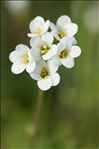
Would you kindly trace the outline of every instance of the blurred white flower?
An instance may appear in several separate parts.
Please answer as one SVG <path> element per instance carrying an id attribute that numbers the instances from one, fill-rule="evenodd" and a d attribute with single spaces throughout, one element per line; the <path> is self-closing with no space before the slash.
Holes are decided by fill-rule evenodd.
<path id="1" fill-rule="evenodd" d="M 54 39 L 52 35 L 51 34 L 47 32 L 48 33 L 46 33 L 40 37 L 36 37 L 35 39 L 33 38 L 30 39 L 30 44 L 32 48 L 32 54 L 35 55 L 35 58 L 40 59 L 41 57 L 45 60 L 49 60 L 50 59 L 57 54 L 57 45 L 53 44 Z"/>
<path id="2" fill-rule="evenodd" d="M 58 46 L 58 51 L 56 56 L 49 61 L 54 65 L 59 66 L 62 64 L 67 68 L 72 68 L 74 65 L 74 58 L 78 57 L 81 53 L 81 51 L 80 47 L 79 47 L 73 44 L 76 42 L 73 40 L 76 40 L 72 37 L 68 37 L 70 38 L 66 38 L 59 43 Z"/>
<path id="3" fill-rule="evenodd" d="M 31 52 L 29 48 L 25 45 L 24 44 L 21 44 L 17 45 L 15 50 L 14 51 L 10 53 L 9 58 L 12 63 L 13 63 L 11 69 L 11 70 L 14 74 L 18 74 L 21 73 L 26 69 L 27 72 L 30 73 L 34 70 L 35 66 L 35 62 L 34 61 L 33 56 L 31 56 Z"/>
<path id="4" fill-rule="evenodd" d="M 28 36 L 31 37 L 39 36 L 47 32 L 49 28 L 49 24 L 50 24 L 48 19 L 46 22 L 45 22 L 43 18 L 39 16 L 35 18 L 31 21 L 29 26 L 31 33 L 28 33 Z"/>
<path id="5" fill-rule="evenodd" d="M 50 27 L 52 30 L 52 32 L 51 32 L 56 39 L 60 41 L 62 39 L 66 37 L 70 37 L 75 35 L 77 33 L 78 29 L 78 28 L 77 24 L 71 22 L 71 20 L 68 16 L 64 15 L 60 17 L 59 17 L 55 26 L 53 23 L 50 23 Z"/>
<path id="6" fill-rule="evenodd" d="M 56 73 L 56 72 L 58 68 L 58 67 L 53 65 L 49 62 L 46 62 L 42 60 L 38 61 L 35 69 L 33 73 L 30 74 L 31 77 L 35 80 L 37 80 L 38 87 L 42 90 L 44 90 L 44 91 L 49 89 L 52 87 L 50 86 L 55 86 L 59 84 L 60 80 L 60 77 L 58 73 Z"/>
<path id="7" fill-rule="evenodd" d="M 84 5 L 84 1 L 72 1 L 70 8 L 71 6 L 70 10 L 71 8 L 72 17 L 76 19 L 78 16 L 79 18 L 81 14 L 80 13 L 82 12 L 81 8 L 85 8 Z M 83 9 L 83 11 L 84 11 L 84 10 Z M 81 18 L 82 20 L 82 17 Z"/>
<path id="8" fill-rule="evenodd" d="M 84 23 L 87 28 L 90 32 L 95 33 L 99 32 L 99 1 L 95 2 L 95 5 L 93 5 L 86 9 L 84 16 Z"/>
<path id="9" fill-rule="evenodd" d="M 22 12 L 23 15 L 23 11 L 24 12 L 27 10 L 29 2 L 27 1 L 16 1 L 12 0 L 14 1 L 6 1 L 5 4 L 9 11 L 13 14 L 16 13 L 14 14 L 20 13 L 20 16 L 21 14 L 20 12 Z"/>

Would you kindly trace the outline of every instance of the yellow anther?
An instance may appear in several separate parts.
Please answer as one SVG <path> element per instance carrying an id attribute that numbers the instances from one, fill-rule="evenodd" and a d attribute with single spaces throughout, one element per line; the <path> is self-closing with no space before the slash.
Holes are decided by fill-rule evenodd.
<path id="1" fill-rule="evenodd" d="M 41 74 L 40 74 L 43 79 L 47 77 L 49 74 L 48 69 L 47 68 L 43 68 L 41 71 Z"/>
<path id="2" fill-rule="evenodd" d="M 58 34 L 59 37 L 62 38 L 67 35 L 65 34 L 67 33 L 59 31 Z"/>
<path id="3" fill-rule="evenodd" d="M 41 29 L 40 27 L 36 29 L 35 32 L 35 33 L 40 35 L 41 34 L 43 33 L 42 27 Z"/>
<path id="4" fill-rule="evenodd" d="M 45 44 L 40 47 L 41 53 L 41 55 L 45 55 L 48 51 L 50 48 L 48 45 Z"/>
<path id="5" fill-rule="evenodd" d="M 71 50 L 65 49 L 64 50 L 60 52 L 59 57 L 61 58 L 65 58 L 69 55 L 70 51 Z"/>
<path id="6" fill-rule="evenodd" d="M 28 54 L 26 51 L 21 57 L 21 62 L 25 64 L 29 63 L 29 59 Z"/>

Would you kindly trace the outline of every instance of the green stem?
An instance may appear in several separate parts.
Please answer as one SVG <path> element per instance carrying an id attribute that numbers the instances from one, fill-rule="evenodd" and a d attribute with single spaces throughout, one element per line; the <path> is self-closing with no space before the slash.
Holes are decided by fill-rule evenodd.
<path id="1" fill-rule="evenodd" d="M 43 94 L 44 92 L 39 89 L 38 90 L 38 94 L 37 101 L 37 105 L 35 117 L 35 128 L 37 129 L 39 125 L 40 116 L 41 114 L 42 106 Z"/>
<path id="2" fill-rule="evenodd" d="M 30 149 L 33 149 L 34 145 L 35 147 L 36 142 L 36 138 L 38 131 L 39 127 L 40 119 L 42 108 L 43 94 L 43 90 L 42 92 L 39 88 L 38 90 L 37 101 L 37 105 L 34 119 L 32 123 L 32 127 L 31 132 L 32 130 L 30 140 Z"/>

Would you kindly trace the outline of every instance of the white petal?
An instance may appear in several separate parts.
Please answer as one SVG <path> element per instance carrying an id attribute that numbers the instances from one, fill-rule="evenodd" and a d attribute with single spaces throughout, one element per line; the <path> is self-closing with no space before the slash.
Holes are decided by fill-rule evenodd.
<path id="1" fill-rule="evenodd" d="M 14 74 L 18 74 L 22 73 L 25 69 L 25 65 L 21 65 L 20 63 L 20 65 L 16 64 L 13 64 L 11 68 L 11 70 Z"/>
<path id="2" fill-rule="evenodd" d="M 49 45 L 51 45 L 52 44 L 54 39 L 51 33 L 48 32 L 43 35 L 42 36 L 42 40 L 48 44 Z"/>
<path id="3" fill-rule="evenodd" d="M 72 44 L 75 44 L 73 45 L 77 44 L 77 41 L 75 37 L 72 37 Z"/>
<path id="4" fill-rule="evenodd" d="M 14 51 L 12 51 L 9 56 L 10 61 L 13 63 L 20 63 L 20 54 L 18 52 Z"/>
<path id="5" fill-rule="evenodd" d="M 72 46 L 70 54 L 72 58 L 76 58 L 77 57 L 81 54 L 81 50 L 80 47 L 76 46 Z"/>
<path id="6" fill-rule="evenodd" d="M 34 73 L 30 73 L 30 77 L 35 80 L 39 80 L 40 78 L 39 74 L 37 74 L 33 72 Z"/>
<path id="7" fill-rule="evenodd" d="M 44 60 L 49 60 L 50 59 L 57 54 L 57 46 L 56 45 L 52 45 L 51 48 L 47 53 L 48 54 L 46 54 L 42 56 Z"/>
<path id="8" fill-rule="evenodd" d="M 40 16 L 38 16 L 34 18 L 35 21 L 44 22 L 44 19 Z"/>
<path id="9" fill-rule="evenodd" d="M 69 37 L 73 36 L 77 33 L 78 29 L 78 25 L 73 23 L 69 23 L 71 24 L 67 24 L 66 27 L 67 33 Z"/>
<path id="10" fill-rule="evenodd" d="M 36 37 L 37 35 L 36 34 L 28 33 L 28 35 L 27 33 L 28 37 Z"/>
<path id="11" fill-rule="evenodd" d="M 42 68 L 45 67 L 47 67 L 47 64 L 44 60 L 40 59 L 40 60 L 36 62 L 36 66 L 34 70 L 30 75 L 34 80 L 38 80 L 41 79 L 40 73 Z"/>
<path id="12" fill-rule="evenodd" d="M 60 66 L 61 64 L 60 58 L 57 56 L 54 57 L 50 60 L 49 60 L 51 64 L 56 66 Z"/>
<path id="13" fill-rule="evenodd" d="M 61 39 L 58 35 L 57 32 L 57 30 L 53 30 L 50 32 L 59 42 Z"/>
<path id="14" fill-rule="evenodd" d="M 31 63 L 27 65 L 26 70 L 29 74 L 30 73 L 34 71 L 36 65 L 34 64 L 36 63 Z"/>
<path id="15" fill-rule="evenodd" d="M 59 42 L 57 45 L 57 50 L 58 52 L 57 51 L 58 54 L 63 50 L 66 48 L 67 43 L 67 39 L 63 42 Z"/>
<path id="16" fill-rule="evenodd" d="M 58 73 L 56 73 L 52 75 L 51 76 L 53 84 L 53 86 L 54 86 L 58 85 L 60 81 L 60 77 Z"/>
<path id="17" fill-rule="evenodd" d="M 47 62 L 42 59 L 41 59 L 38 61 L 37 62 L 38 69 L 43 67 L 47 67 Z M 37 67 L 36 66 L 36 68 L 37 68 Z"/>
<path id="18" fill-rule="evenodd" d="M 71 23 L 71 20 L 68 16 L 64 15 L 60 17 L 59 17 L 57 21 L 57 25 L 61 27 L 63 27 L 69 23 Z"/>
<path id="19" fill-rule="evenodd" d="M 30 63 L 34 62 L 34 58 L 31 52 L 31 50 L 30 50 L 26 53 L 28 53 L 29 64 Z"/>
<path id="20" fill-rule="evenodd" d="M 19 52 L 20 52 L 20 54 L 24 53 L 24 51 L 29 51 L 30 50 L 29 47 L 23 44 L 20 44 L 16 46 L 16 51 Z"/>
<path id="21" fill-rule="evenodd" d="M 54 23 L 50 22 L 50 26 L 51 30 L 56 30 L 56 27 Z"/>
<path id="22" fill-rule="evenodd" d="M 74 65 L 74 59 L 69 57 L 67 58 L 61 59 L 62 64 L 67 68 L 72 68 Z"/>
<path id="23" fill-rule="evenodd" d="M 67 37 L 63 39 L 62 39 L 60 43 L 58 45 L 58 53 L 59 53 L 64 49 L 66 48 L 71 49 L 73 47 L 71 46 L 77 43 L 77 42 L 75 38 L 73 37 Z"/>
<path id="24" fill-rule="evenodd" d="M 32 57 L 34 60 L 35 61 L 39 60 L 41 58 L 40 49 L 36 48 L 37 47 L 32 47 L 31 52 Z"/>
<path id="25" fill-rule="evenodd" d="M 30 46 L 33 47 L 39 47 L 42 43 L 42 39 L 41 38 L 37 36 L 38 37 L 32 38 L 30 40 Z"/>
<path id="26" fill-rule="evenodd" d="M 37 28 L 41 28 L 43 31 L 43 22 L 42 22 L 38 20 L 33 20 L 30 22 L 30 26 L 28 27 L 30 27 L 30 31 L 33 33 L 35 33 L 35 32 Z"/>
<path id="27" fill-rule="evenodd" d="M 77 41 L 75 37 L 70 37 L 68 41 L 70 45 L 71 46 L 78 43 L 77 42 Z"/>
<path id="28" fill-rule="evenodd" d="M 47 32 L 47 30 L 48 30 L 50 25 L 50 21 L 48 19 L 44 24 L 45 32 Z"/>
<path id="29" fill-rule="evenodd" d="M 34 20 L 32 20 L 29 25 L 30 30 L 33 34 L 34 32 Z M 29 35 L 29 34 L 28 33 L 28 35 Z"/>
<path id="30" fill-rule="evenodd" d="M 38 80 L 37 85 L 38 83 L 38 87 L 42 90 L 45 91 L 51 88 L 52 84 L 52 82 L 51 77 L 48 77 L 45 79 Z"/>
<path id="31" fill-rule="evenodd" d="M 67 47 L 71 48 L 73 44 L 76 44 L 77 42 L 75 38 L 76 37 L 67 37 L 63 39 L 62 39 L 60 43 L 64 45 L 66 47 Z"/>
<path id="32" fill-rule="evenodd" d="M 46 62 L 48 63 L 48 65 L 50 73 L 51 74 L 55 73 L 58 69 L 59 67 L 55 65 L 52 64 L 51 61 Z"/>

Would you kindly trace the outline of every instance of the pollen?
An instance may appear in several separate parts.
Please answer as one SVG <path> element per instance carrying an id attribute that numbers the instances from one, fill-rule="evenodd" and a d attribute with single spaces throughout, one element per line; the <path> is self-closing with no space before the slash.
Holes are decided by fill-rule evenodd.
<path id="1" fill-rule="evenodd" d="M 67 35 L 65 34 L 67 33 L 59 31 L 58 34 L 59 37 L 62 38 Z"/>
<path id="2" fill-rule="evenodd" d="M 25 64 L 29 63 L 29 59 L 28 54 L 26 51 L 21 57 L 21 62 Z"/>
<path id="3" fill-rule="evenodd" d="M 45 44 L 40 47 L 41 52 L 40 50 L 41 54 L 41 55 L 45 55 L 48 51 L 50 48 L 48 45 Z"/>
<path id="4" fill-rule="evenodd" d="M 47 68 L 43 68 L 41 71 L 40 75 L 43 79 L 47 77 L 49 74 L 48 69 Z"/>
<path id="5" fill-rule="evenodd" d="M 41 35 L 43 32 L 42 27 L 41 29 L 40 27 L 36 29 L 35 33 L 39 35 Z"/>
<path id="6" fill-rule="evenodd" d="M 66 49 L 64 49 L 64 50 L 60 52 L 59 56 L 60 58 L 64 58 L 68 57 L 68 56 L 70 52 L 70 50 Z"/>

